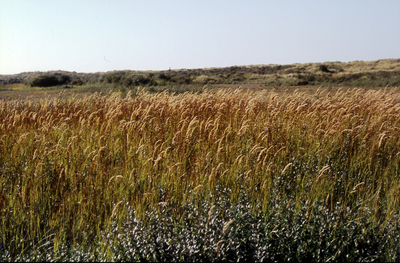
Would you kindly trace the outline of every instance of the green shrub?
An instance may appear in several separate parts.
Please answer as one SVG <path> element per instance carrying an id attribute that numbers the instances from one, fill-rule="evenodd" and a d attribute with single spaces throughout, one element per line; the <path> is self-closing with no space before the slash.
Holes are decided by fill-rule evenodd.
<path id="1" fill-rule="evenodd" d="M 144 74 L 132 74 L 128 76 L 127 76 L 123 84 L 127 86 L 144 86 L 149 84 L 153 82 L 152 75 L 150 74 L 142 75 Z"/>
<path id="2" fill-rule="evenodd" d="M 118 84 L 123 84 L 121 83 L 125 80 L 126 74 L 126 72 L 122 71 L 115 71 L 111 72 L 108 72 L 101 77 L 100 80 L 101 83 Z"/>
<path id="3" fill-rule="evenodd" d="M 43 75 L 33 78 L 29 83 L 29 85 L 32 87 L 49 87 L 54 86 L 63 85 L 67 84 L 71 82 L 71 77 L 66 75 L 58 75 L 60 76 L 54 75 Z"/>

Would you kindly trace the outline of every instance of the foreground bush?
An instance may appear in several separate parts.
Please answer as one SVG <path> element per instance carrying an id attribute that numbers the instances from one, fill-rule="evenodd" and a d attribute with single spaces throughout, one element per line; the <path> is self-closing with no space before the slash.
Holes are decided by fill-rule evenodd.
<path id="1" fill-rule="evenodd" d="M 338 203 L 333 210 L 328 210 L 322 200 L 311 205 L 304 203 L 298 208 L 288 200 L 271 200 L 267 213 L 261 213 L 262 208 L 252 204 L 243 188 L 237 202 L 230 202 L 231 192 L 227 189 L 217 189 L 218 195 L 206 197 L 193 194 L 194 198 L 183 205 L 179 216 L 165 204 L 160 204 L 159 208 L 146 212 L 146 221 L 139 220 L 135 215 L 135 210 L 131 209 L 122 226 L 114 223 L 91 245 L 72 245 L 64 244 L 56 248 L 50 237 L 34 245 L 30 249 L 12 259 L 19 261 L 39 260 L 78 261 L 114 261 L 205 262 L 226 261 L 230 262 L 247 261 L 257 262 L 286 261 L 323 261 L 399 261 L 399 244 L 400 230 L 398 213 L 382 225 L 374 225 L 371 216 L 373 211 L 366 207 L 359 206 L 351 210 Z M 5 253 L 0 256 L 1 261 L 11 260 L 11 254 Z"/>

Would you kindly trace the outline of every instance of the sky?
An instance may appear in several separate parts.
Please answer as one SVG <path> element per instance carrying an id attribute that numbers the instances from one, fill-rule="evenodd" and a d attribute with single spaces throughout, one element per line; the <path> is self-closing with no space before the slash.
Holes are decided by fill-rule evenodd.
<path id="1" fill-rule="evenodd" d="M 14 74 L 24 72 L 58 70 L 82 72 L 103 72 L 115 70 L 155 70 L 201 68 L 267 64 L 282 64 L 337 61 L 347 62 L 356 60 L 365 61 L 400 57 L 400 0 L 337 0 L 333 1 L 315 0 L 200 0 L 42 0 L 0 0 L 0 74 Z"/>

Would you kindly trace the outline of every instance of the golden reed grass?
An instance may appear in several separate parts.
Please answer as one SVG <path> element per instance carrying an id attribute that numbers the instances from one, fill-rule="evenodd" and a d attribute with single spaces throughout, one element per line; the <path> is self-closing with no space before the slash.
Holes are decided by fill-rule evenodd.
<path id="1" fill-rule="evenodd" d="M 360 202 L 394 212 L 398 210 L 399 198 L 400 108 L 399 97 L 390 91 L 340 90 L 333 94 L 319 90 L 311 96 L 296 90 L 293 94 L 278 94 L 272 91 L 254 91 L 230 90 L 205 91 L 199 94 L 171 95 L 167 93 L 151 94 L 143 92 L 123 98 L 118 94 L 103 96 L 96 94 L 85 97 L 11 101 L 0 101 L 0 179 L 2 190 L 0 195 L 1 233 L 3 241 L 15 236 L 29 240 L 50 232 L 56 234 L 57 240 L 79 241 L 83 235 L 92 235 L 107 226 L 112 219 L 123 220 L 127 206 L 133 207 L 142 215 L 148 208 L 161 203 L 178 209 L 192 195 L 215 191 L 217 185 L 232 189 L 232 201 L 242 186 L 255 201 L 267 204 L 272 195 L 292 201 L 308 200 L 310 204 L 319 199 L 325 200 L 329 208 L 340 202 L 350 206 Z"/>

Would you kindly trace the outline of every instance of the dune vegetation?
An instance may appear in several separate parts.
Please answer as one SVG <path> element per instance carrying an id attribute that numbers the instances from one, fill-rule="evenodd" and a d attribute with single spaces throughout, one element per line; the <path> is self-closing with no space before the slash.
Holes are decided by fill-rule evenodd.
<path id="1" fill-rule="evenodd" d="M 258 65 L 234 66 L 221 68 L 179 69 L 155 71 L 148 71 L 121 70 L 105 72 L 83 73 L 63 71 L 35 72 L 27 72 L 11 75 L 0 75 L 0 92 L 2 87 L 10 88 L 12 84 L 24 84 L 30 87 L 55 87 L 74 88 L 78 91 L 87 90 L 103 91 L 110 87 L 119 88 L 145 87 L 148 91 L 153 92 L 168 90 L 176 93 L 193 90 L 199 91 L 205 85 L 221 87 L 221 85 L 240 84 L 238 85 L 250 84 L 265 88 L 285 88 L 302 86 L 345 87 L 385 87 L 389 85 L 391 87 L 400 86 L 400 59 L 384 59 L 373 61 L 332 62 L 279 65 Z"/>

